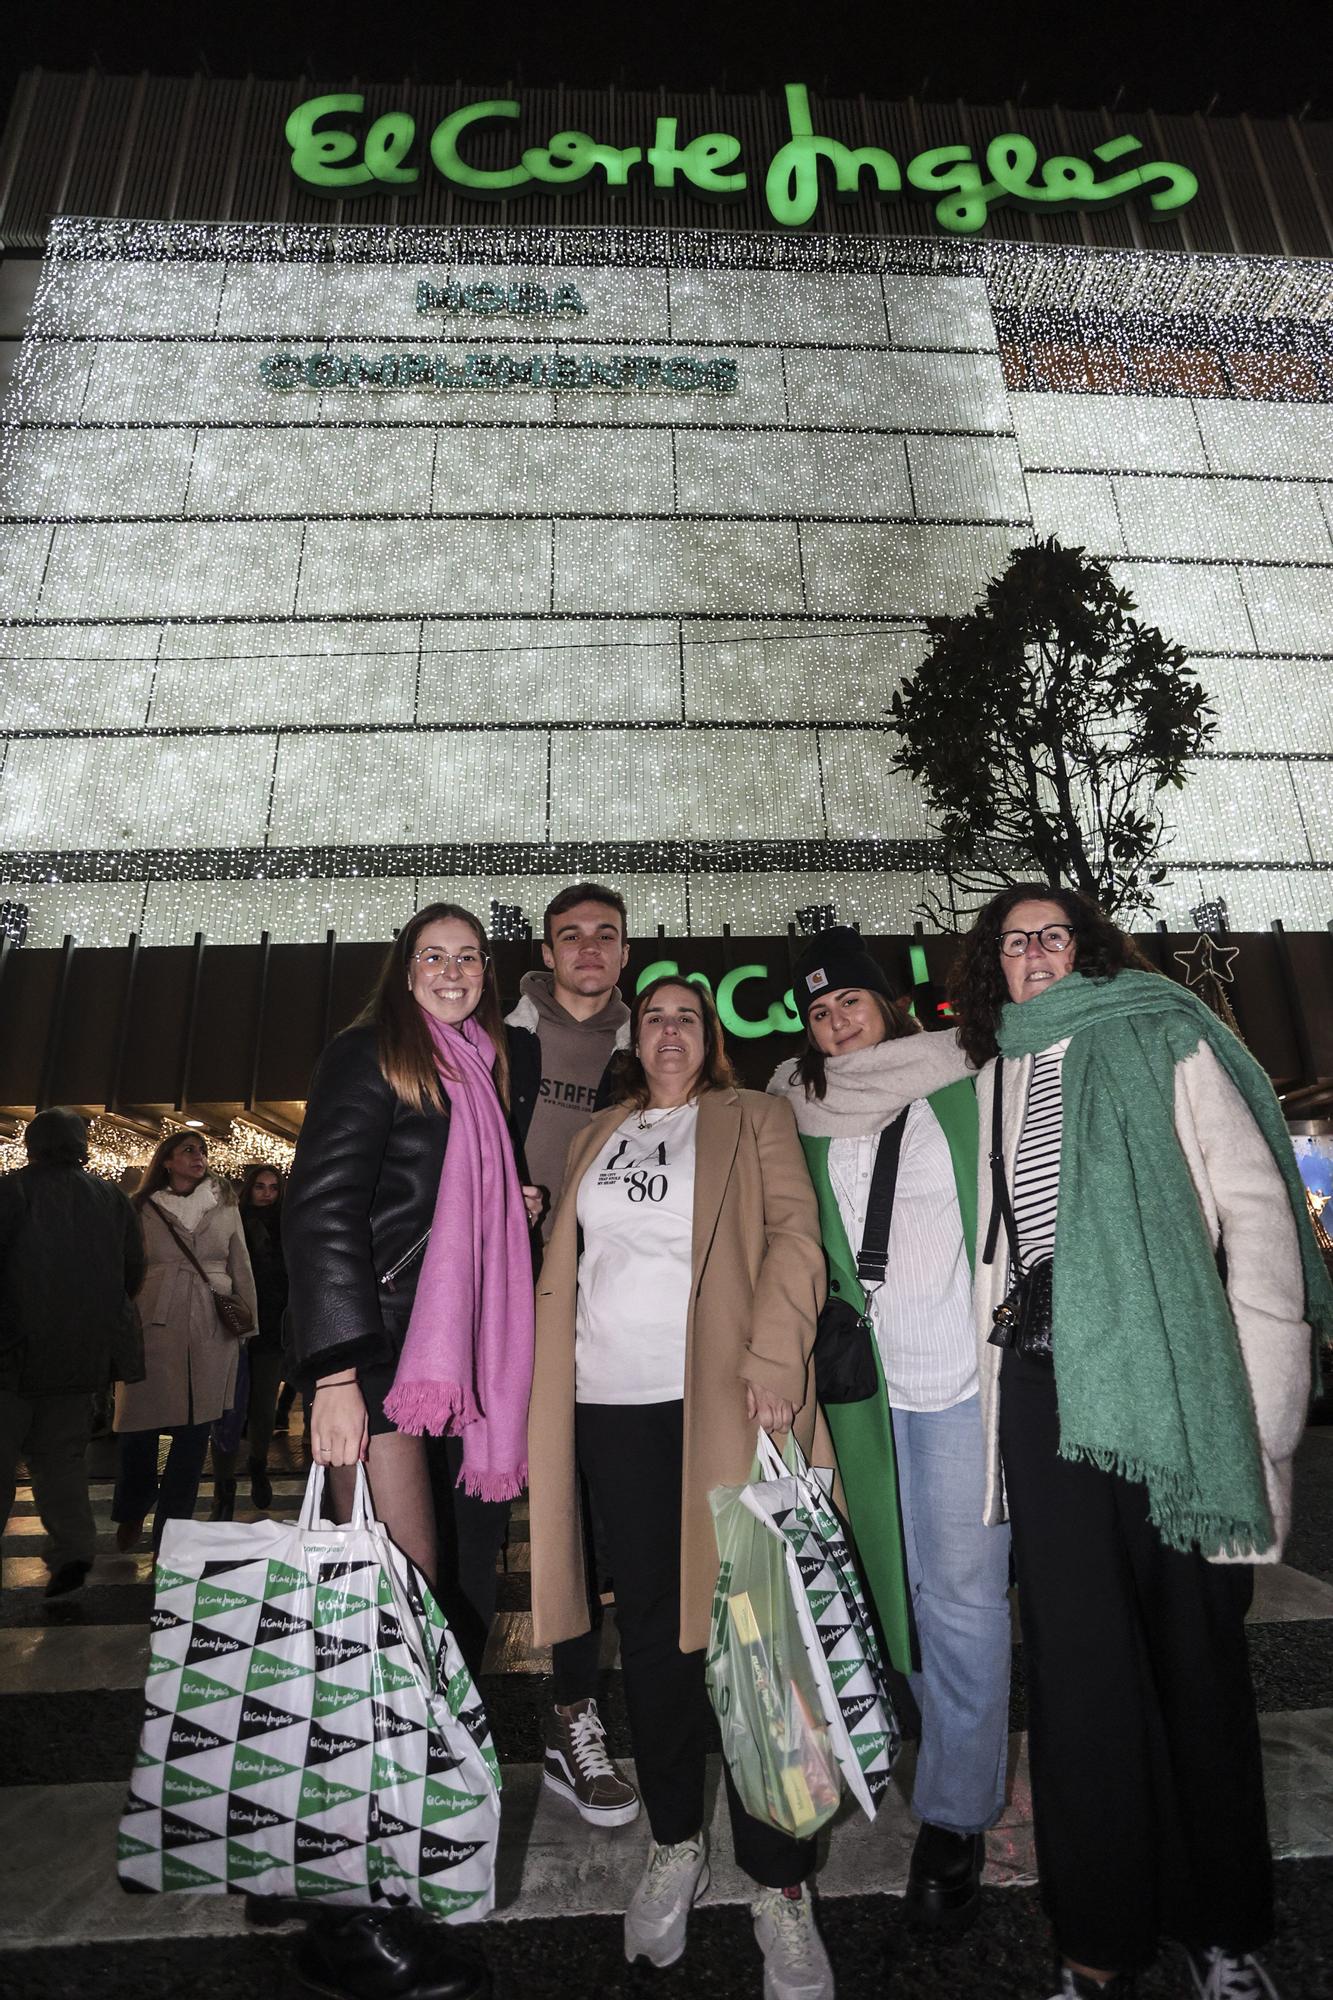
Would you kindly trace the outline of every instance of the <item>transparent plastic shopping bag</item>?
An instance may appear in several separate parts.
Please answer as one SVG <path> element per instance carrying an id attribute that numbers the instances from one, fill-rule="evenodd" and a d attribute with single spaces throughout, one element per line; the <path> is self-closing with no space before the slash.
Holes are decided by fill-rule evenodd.
<path id="1" fill-rule="evenodd" d="M 809 1467 L 794 1437 L 788 1436 L 784 1454 L 760 1431 L 756 1463 L 764 1476 L 745 1489 L 746 1505 L 763 1518 L 784 1543 L 795 1605 L 832 1746 L 848 1788 L 871 1819 L 888 1787 L 901 1744 L 901 1730 L 865 1595 L 845 1529 L 830 1499 L 823 1476 Z"/>
<path id="2" fill-rule="evenodd" d="M 762 1513 L 747 1503 L 748 1487 L 715 1489 L 710 1498 L 720 1554 L 720 1574 L 714 1601 L 705 1681 L 717 1717 L 727 1766 L 748 1813 L 799 1839 L 811 1835 L 835 1814 L 841 1795 L 841 1777 L 821 1708 L 820 1695 L 795 1604 L 786 1541 Z"/>
<path id="3" fill-rule="evenodd" d="M 483 1709 L 438 1605 L 423 1578 L 394 1546 L 373 1514 L 363 1471 L 358 1466 L 352 1521 L 341 1527 L 320 1520 L 324 1470 L 316 1467 L 297 1522 L 168 1523 L 156 1572 L 144 1724 L 118 1840 L 118 1872 L 126 1889 L 204 1893 L 236 1891 L 335 1904 L 412 1904 L 449 1921 L 476 1921 L 493 1907 L 500 1778 Z"/>

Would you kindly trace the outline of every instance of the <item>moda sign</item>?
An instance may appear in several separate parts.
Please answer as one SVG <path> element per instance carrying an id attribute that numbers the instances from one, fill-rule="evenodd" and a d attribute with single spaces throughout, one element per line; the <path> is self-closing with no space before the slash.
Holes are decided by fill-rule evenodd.
<path id="1" fill-rule="evenodd" d="M 350 91 L 311 98 L 292 110 L 285 128 L 293 172 L 308 188 L 336 198 L 419 186 L 427 159 L 441 178 L 475 197 L 510 198 L 525 192 L 579 187 L 596 178 L 614 190 L 643 175 L 663 195 L 682 187 L 719 200 L 740 196 L 752 182 L 739 137 L 719 130 L 682 137 L 677 117 L 659 116 L 647 145 L 613 146 L 577 129 L 557 132 L 543 145 L 514 148 L 514 158 L 500 167 L 477 164 L 478 130 L 519 125 L 524 109 L 517 99 L 484 99 L 462 105 L 422 136 L 411 113 L 391 109 L 365 125 L 365 96 Z M 1190 169 L 1176 163 L 1140 158 L 1142 141 L 1124 133 L 1093 148 L 1090 158 L 1060 154 L 1040 160 L 1036 145 L 1023 133 L 994 135 L 978 160 L 970 143 L 934 146 L 901 163 L 881 146 L 854 147 L 815 132 L 806 86 L 791 83 L 784 88 L 789 137 L 762 167 L 765 205 L 783 227 L 800 228 L 816 214 L 823 179 L 839 199 L 855 199 L 865 186 L 882 199 L 902 193 L 930 202 L 940 228 L 959 235 L 979 232 L 994 208 L 1009 205 L 1040 211 L 1078 210 L 1116 204 L 1143 194 L 1151 211 L 1168 214 L 1192 201 L 1199 183 Z"/>

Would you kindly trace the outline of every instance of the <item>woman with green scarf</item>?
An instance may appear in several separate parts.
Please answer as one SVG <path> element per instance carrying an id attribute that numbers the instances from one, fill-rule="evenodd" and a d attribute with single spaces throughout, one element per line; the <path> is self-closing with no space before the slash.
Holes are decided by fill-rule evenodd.
<path id="1" fill-rule="evenodd" d="M 918 1924 L 958 1933 L 980 1909 L 986 1831 L 1004 1811 L 1012 1621 L 1007 1600 L 1009 1532 L 982 1522 L 985 1464 L 971 1307 L 971 1258 L 976 1216 L 977 1106 L 967 1063 L 953 1033 L 922 1033 L 855 930 L 836 926 L 810 942 L 793 968 L 793 995 L 808 1037 L 800 1060 L 781 1064 L 768 1088 L 791 1103 L 818 1201 L 831 1300 L 863 1316 L 860 1350 L 872 1392 L 850 1401 L 830 1400 L 831 1383 L 815 1346 L 816 1389 L 831 1431 L 857 1555 L 893 1665 L 909 1679 L 922 1719 L 912 1803 L 921 1824 L 908 1871 L 907 1909 Z"/>
<path id="2" fill-rule="evenodd" d="M 991 901 L 966 939 L 953 982 L 960 1041 L 980 1070 L 980 1242 L 975 1299 L 988 1470 L 987 1520 L 1011 1519 L 1029 1703 L 1029 1749 L 1039 1876 L 1061 1959 L 1059 2000 L 1122 2000 L 1164 1935 L 1184 1944 L 1199 2000 L 1272 2000 L 1277 1990 L 1255 1954 L 1272 1933 L 1272 1886 L 1258 1729 L 1243 1628 L 1255 1561 L 1278 1562 L 1290 1518 L 1291 1460 L 1305 1422 L 1313 1328 L 1333 1322 L 1333 1295 L 1318 1255 L 1283 1117 L 1266 1073 L 1198 997 L 1150 970 L 1136 947 L 1088 900 L 1067 890 L 1021 884 Z"/>

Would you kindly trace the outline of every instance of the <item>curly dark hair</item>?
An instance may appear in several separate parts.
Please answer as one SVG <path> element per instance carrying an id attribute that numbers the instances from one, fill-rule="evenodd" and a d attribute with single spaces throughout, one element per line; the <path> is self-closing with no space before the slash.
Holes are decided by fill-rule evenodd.
<path id="1" fill-rule="evenodd" d="M 1084 978 L 1109 980 L 1128 967 L 1149 971 L 1155 970 L 1133 939 L 1118 928 L 1092 899 L 1075 890 L 1037 882 L 1016 884 L 995 897 L 980 911 L 952 966 L 948 993 L 955 1014 L 959 1041 L 967 1057 L 978 1069 L 998 1053 L 996 1034 L 1001 1011 L 1009 998 L 998 945 L 1008 917 L 1019 904 L 1028 901 L 1053 902 L 1063 910 L 1074 932 L 1076 959 L 1074 970 Z"/>

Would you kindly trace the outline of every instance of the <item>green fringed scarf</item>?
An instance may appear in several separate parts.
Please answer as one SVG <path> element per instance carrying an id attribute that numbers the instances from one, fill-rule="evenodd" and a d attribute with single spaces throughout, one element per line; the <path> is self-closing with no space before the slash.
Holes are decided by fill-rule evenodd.
<path id="1" fill-rule="evenodd" d="M 1282 1173 L 1296 1222 L 1305 1282 L 1306 1316 L 1315 1332 L 1333 1326 L 1333 1291 L 1317 1249 L 1289 1136 L 1270 1079 L 1242 1044 L 1196 996 L 1161 975 L 1126 969 L 1110 981 L 1069 975 L 1026 1002 L 1005 1004 L 996 1038 L 1006 1059 L 1032 1055 L 1070 1037 L 1063 1065 L 1063 1140 L 1054 1270 L 1053 1324 L 1062 1457 L 1089 1461 L 1148 1487 L 1151 1517 L 1168 1546 L 1241 1556 L 1262 1553 L 1274 1539 L 1253 1405 L 1233 1318 L 1174 1122 L 1176 1066 L 1206 1041 L 1243 1098 Z"/>

